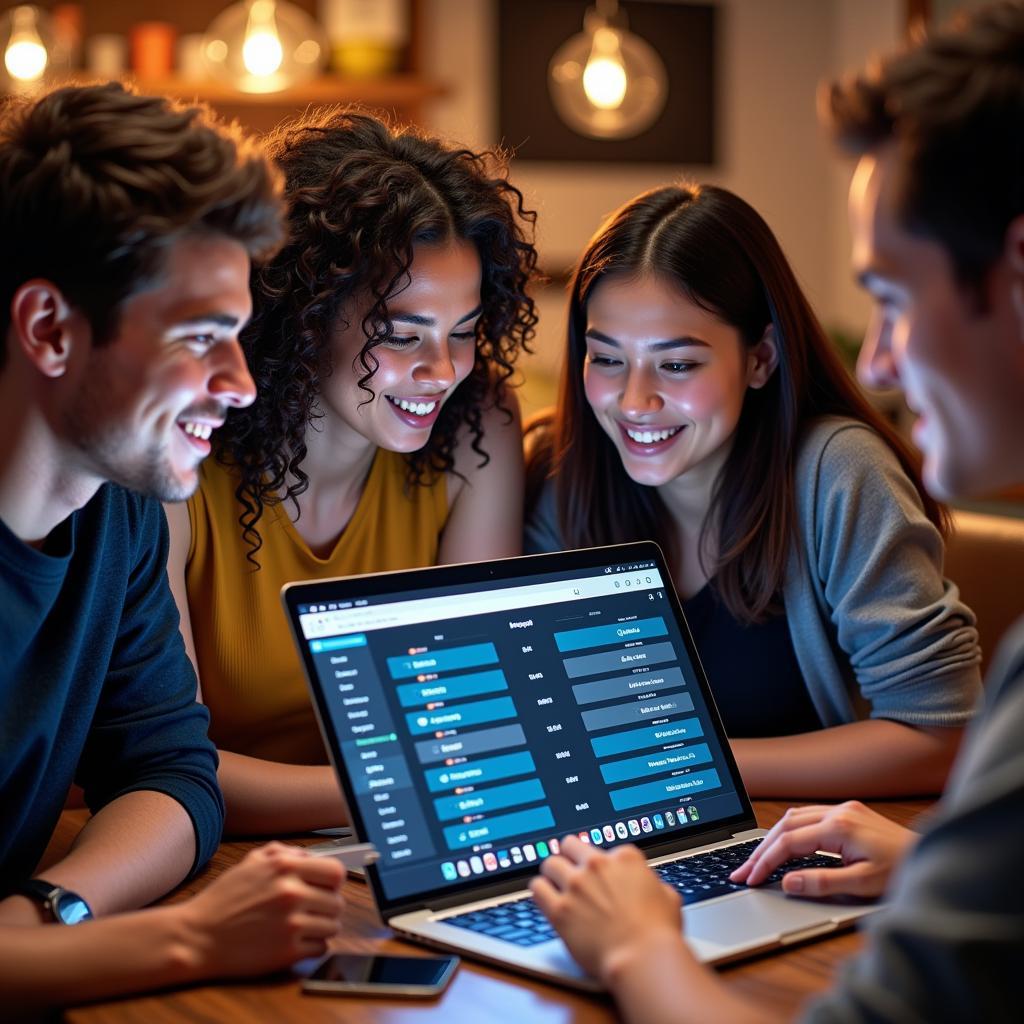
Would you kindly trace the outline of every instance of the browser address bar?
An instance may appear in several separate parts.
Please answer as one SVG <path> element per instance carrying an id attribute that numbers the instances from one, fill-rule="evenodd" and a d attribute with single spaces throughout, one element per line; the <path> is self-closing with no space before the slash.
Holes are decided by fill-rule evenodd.
<path id="1" fill-rule="evenodd" d="M 657 569 L 647 569 L 635 573 L 597 576 L 546 584 L 534 584 L 498 591 L 483 591 L 445 597 L 424 598 L 356 608 L 305 613 L 299 617 L 304 637 L 310 639 L 390 628 L 397 626 L 452 619 L 513 610 L 517 613 L 514 621 L 528 618 L 531 608 L 558 603 L 662 587 L 662 579 Z"/>

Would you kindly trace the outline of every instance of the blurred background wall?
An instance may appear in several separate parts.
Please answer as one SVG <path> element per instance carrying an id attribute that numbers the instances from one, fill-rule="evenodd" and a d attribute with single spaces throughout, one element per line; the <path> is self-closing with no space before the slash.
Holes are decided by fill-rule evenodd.
<path id="1" fill-rule="evenodd" d="M 905 0 L 718 0 L 716 73 L 717 157 L 714 166 L 580 164 L 515 161 L 513 177 L 537 212 L 542 265 L 556 280 L 539 294 L 541 316 L 536 357 L 526 370 L 531 384 L 524 397 L 531 408 L 552 398 L 550 383 L 560 359 L 563 282 L 561 278 L 605 214 L 639 191 L 685 176 L 731 188 L 754 205 L 774 229 L 820 317 L 828 328 L 855 336 L 867 323 L 867 303 L 850 280 L 844 198 L 851 168 L 833 156 L 816 120 L 815 97 L 819 82 L 859 66 L 873 54 L 891 48 L 903 37 L 907 15 Z M 494 0 L 424 0 L 424 66 L 434 75 L 453 84 L 450 94 L 430 106 L 427 121 L 433 128 L 476 147 L 497 142 L 494 59 L 497 18 Z"/>
<path id="2" fill-rule="evenodd" d="M 516 102 L 516 64 L 544 68 L 551 55 L 533 40 L 552 11 L 577 10 L 570 20 L 579 32 L 588 2 L 609 9 L 615 0 L 242 0 L 37 0 L 35 15 L 51 61 L 36 83 L 14 81 L 8 60 L 15 22 L 25 22 L 27 7 L 0 0 L 0 91 L 36 87 L 54 82 L 124 76 L 146 91 L 200 98 L 259 132 L 311 105 L 356 101 L 418 123 L 475 149 L 522 140 L 501 138 L 499 119 L 499 53 L 513 70 L 506 98 Z M 867 321 L 867 302 L 854 286 L 849 272 L 845 196 L 851 166 L 833 156 L 816 120 L 815 97 L 819 83 L 862 66 L 870 56 L 897 46 L 915 20 L 944 19 L 954 7 L 977 5 L 981 0 L 702 0 L 714 24 L 712 98 L 714 151 L 710 164 L 537 160 L 513 156 L 512 177 L 538 215 L 539 262 L 550 281 L 536 292 L 541 317 L 533 356 L 524 360 L 522 401 L 528 413 L 553 401 L 562 348 L 564 292 L 569 268 L 604 215 L 638 192 L 682 177 L 729 187 L 753 204 L 775 230 L 821 320 L 850 357 Z M 235 53 L 248 18 L 276 3 L 281 30 L 287 4 L 319 34 L 321 62 L 309 65 L 305 81 L 276 82 L 275 92 L 240 92 L 239 72 L 203 60 L 213 40 L 232 38 Z M 625 15 L 671 18 L 690 5 L 684 0 L 619 0 Z M 519 52 L 510 52 L 512 32 L 500 33 L 501 12 L 526 24 Z M 666 34 L 659 40 L 669 64 L 685 61 L 665 40 L 680 38 Z"/>

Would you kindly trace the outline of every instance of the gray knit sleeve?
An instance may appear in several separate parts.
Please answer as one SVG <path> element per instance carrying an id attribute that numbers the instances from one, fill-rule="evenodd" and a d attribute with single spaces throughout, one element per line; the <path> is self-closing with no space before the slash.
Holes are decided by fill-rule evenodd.
<path id="1" fill-rule="evenodd" d="M 997 653 L 986 695 L 987 707 L 970 729 L 944 797 L 931 816 L 923 836 L 894 877 L 884 909 L 869 920 L 864 951 L 847 965 L 834 988 L 809 1008 L 803 1020 L 815 1024 L 868 1024 L 872 1022 L 1015 1022 L 1022 1019 L 1019 992 L 1024 953 L 1024 888 L 1020 883 L 1020 858 L 1024 838 L 1024 619 Z"/>
<path id="2" fill-rule="evenodd" d="M 805 538 L 815 584 L 835 631 L 835 642 L 847 655 L 862 698 L 870 707 L 870 717 L 892 719 L 923 726 L 956 726 L 969 720 L 980 691 L 980 654 L 973 613 L 960 601 L 958 589 L 942 575 L 944 547 L 939 532 L 926 517 L 917 491 L 887 444 L 871 429 L 853 421 L 839 421 L 812 450 L 811 465 L 804 465 L 805 499 L 811 501 L 810 536 Z"/>

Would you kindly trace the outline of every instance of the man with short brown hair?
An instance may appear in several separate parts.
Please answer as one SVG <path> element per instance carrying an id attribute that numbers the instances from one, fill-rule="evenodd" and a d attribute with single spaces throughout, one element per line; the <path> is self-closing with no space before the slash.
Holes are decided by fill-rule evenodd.
<path id="1" fill-rule="evenodd" d="M 117 913 L 148 904 L 203 867 L 219 843 L 224 815 L 206 709 L 196 702 L 196 680 L 178 629 L 178 615 L 166 580 L 167 530 L 159 500 L 181 500 L 193 492 L 212 429 L 255 396 L 237 334 L 250 316 L 249 261 L 273 253 L 284 231 L 277 174 L 249 142 L 209 121 L 204 112 L 110 86 L 61 89 L 37 99 L 9 100 L 0 111 L 0 431 L 0 608 L 0 991 L 5 1013 L 75 1002 L 217 975 L 254 973 L 323 951 L 339 920 L 341 867 L 274 844 L 254 853 L 190 901 L 139 913 Z M 81 784 L 93 815 L 67 854 L 37 871 L 72 781 Z"/>

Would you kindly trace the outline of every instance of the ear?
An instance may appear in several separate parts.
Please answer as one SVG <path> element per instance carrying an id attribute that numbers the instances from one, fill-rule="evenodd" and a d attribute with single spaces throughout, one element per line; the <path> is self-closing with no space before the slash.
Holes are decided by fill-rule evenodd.
<path id="1" fill-rule="evenodd" d="M 20 348 L 28 360 L 39 372 L 48 377 L 57 378 L 65 373 L 75 342 L 76 317 L 74 311 L 57 286 L 47 280 L 35 279 L 21 285 L 12 297 L 9 336 Z"/>
<path id="2" fill-rule="evenodd" d="M 768 382 L 777 367 L 779 358 L 778 345 L 773 324 L 768 324 L 760 340 L 748 353 L 748 386 L 755 389 L 760 389 Z"/>
<path id="3" fill-rule="evenodd" d="M 1011 298 L 1017 322 L 1019 340 L 1024 342 L 1024 216 L 1020 216 L 1011 221 L 1006 233 L 1005 244 L 1005 254 L 1011 275 Z"/>

